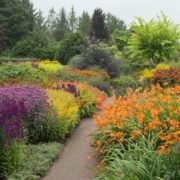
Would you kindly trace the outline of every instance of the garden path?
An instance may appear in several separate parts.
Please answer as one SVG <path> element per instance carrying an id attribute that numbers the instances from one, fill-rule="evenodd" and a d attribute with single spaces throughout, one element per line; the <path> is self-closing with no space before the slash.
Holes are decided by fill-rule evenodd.
<path id="1" fill-rule="evenodd" d="M 70 138 L 65 145 L 63 152 L 61 152 L 60 156 L 51 168 L 49 172 L 47 174 L 42 180 L 93 180 L 95 173 L 94 171 L 96 168 L 98 160 L 97 154 L 95 154 L 94 150 L 91 144 L 92 140 L 90 136 L 89 136 L 96 128 L 93 122 L 93 118 L 89 118 L 81 121 L 81 123 Z M 112 101 L 113 100 L 109 99 L 108 98 L 107 103 L 111 103 Z"/>

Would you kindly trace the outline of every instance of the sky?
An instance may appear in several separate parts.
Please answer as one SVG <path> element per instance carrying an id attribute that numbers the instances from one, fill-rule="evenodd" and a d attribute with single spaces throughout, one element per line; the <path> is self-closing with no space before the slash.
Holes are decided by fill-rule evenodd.
<path id="1" fill-rule="evenodd" d="M 70 10 L 72 6 L 74 6 L 77 16 L 81 15 L 84 9 L 85 10 L 92 14 L 95 8 L 102 8 L 105 13 L 110 12 L 126 22 L 128 24 L 133 21 L 135 16 L 140 16 L 147 20 L 151 19 L 151 18 L 155 17 L 162 11 L 167 15 L 171 18 L 170 19 L 176 23 L 180 24 L 180 0 L 31 0 L 36 8 L 41 10 L 43 12 L 44 16 L 47 16 L 49 10 L 52 6 L 57 11 L 63 6 L 68 11 Z"/>

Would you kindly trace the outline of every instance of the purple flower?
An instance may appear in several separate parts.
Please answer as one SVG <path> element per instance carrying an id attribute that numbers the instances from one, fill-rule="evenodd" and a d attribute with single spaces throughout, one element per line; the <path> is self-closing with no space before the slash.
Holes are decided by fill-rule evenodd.
<path id="1" fill-rule="evenodd" d="M 34 121 L 43 121 L 45 118 L 49 109 L 49 105 L 47 101 L 47 97 L 42 89 L 32 86 L 11 86 L 7 87 L 0 87 L 0 133 L 2 132 L 5 136 L 7 144 L 11 142 L 15 139 L 19 139 L 23 138 L 24 134 L 24 129 L 29 122 Z"/>

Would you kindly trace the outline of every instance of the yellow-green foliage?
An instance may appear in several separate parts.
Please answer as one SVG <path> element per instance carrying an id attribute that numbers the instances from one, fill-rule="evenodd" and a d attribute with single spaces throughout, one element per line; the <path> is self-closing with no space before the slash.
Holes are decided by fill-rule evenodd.
<path id="1" fill-rule="evenodd" d="M 163 63 L 159 64 L 158 64 L 155 69 L 156 70 L 168 70 L 169 68 L 170 67 L 166 64 Z"/>
<path id="2" fill-rule="evenodd" d="M 144 69 L 142 73 L 142 77 L 145 79 L 147 79 L 152 78 L 153 74 L 153 71 L 148 69 Z"/>
<path id="3" fill-rule="evenodd" d="M 169 66 L 167 64 L 161 63 L 162 64 L 158 64 L 154 69 L 144 69 L 142 73 L 142 77 L 145 79 L 147 79 L 152 78 L 155 71 L 158 70 L 165 70 L 169 69 Z"/>
<path id="4" fill-rule="evenodd" d="M 62 69 L 63 69 L 64 66 L 59 63 L 58 61 L 54 61 L 44 60 L 45 61 L 41 61 L 39 64 L 39 68 L 45 71 L 46 72 L 51 73 L 55 73 Z"/>
<path id="5" fill-rule="evenodd" d="M 63 138 L 70 133 L 71 133 L 74 128 L 78 122 L 79 120 L 79 107 L 76 101 L 74 96 L 70 93 L 59 90 L 46 90 L 47 94 L 48 95 L 50 104 L 52 105 L 53 111 L 57 116 L 57 119 L 55 123 L 57 123 L 56 125 L 57 127 L 55 128 L 59 128 L 59 134 L 60 138 Z"/>

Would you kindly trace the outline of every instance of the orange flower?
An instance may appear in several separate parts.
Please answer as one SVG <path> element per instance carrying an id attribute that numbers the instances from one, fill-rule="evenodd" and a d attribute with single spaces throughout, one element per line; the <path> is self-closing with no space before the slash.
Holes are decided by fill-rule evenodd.
<path id="1" fill-rule="evenodd" d="M 126 96 L 117 98 L 114 97 L 114 104 L 110 105 L 103 105 L 103 113 L 97 116 L 94 116 L 94 120 L 98 128 L 98 136 L 105 136 L 104 141 L 107 141 L 107 146 L 113 139 L 115 143 L 120 143 L 125 142 L 125 138 L 131 138 L 134 140 L 138 141 L 138 135 L 142 134 L 147 137 L 151 132 L 158 138 L 161 145 L 160 151 L 166 150 L 180 141 L 179 136 L 180 122 L 179 124 L 180 106 L 180 85 L 173 88 L 163 89 L 159 86 L 152 86 L 151 90 L 146 89 L 142 92 L 137 91 L 135 94 L 131 89 L 129 89 Z M 109 140 L 107 140 L 107 134 L 105 134 L 104 129 L 106 129 L 110 132 Z"/>
<path id="2" fill-rule="evenodd" d="M 133 131 L 132 130 L 131 135 L 133 140 L 137 139 L 137 137 L 141 134 L 141 130 L 137 129 Z"/>

